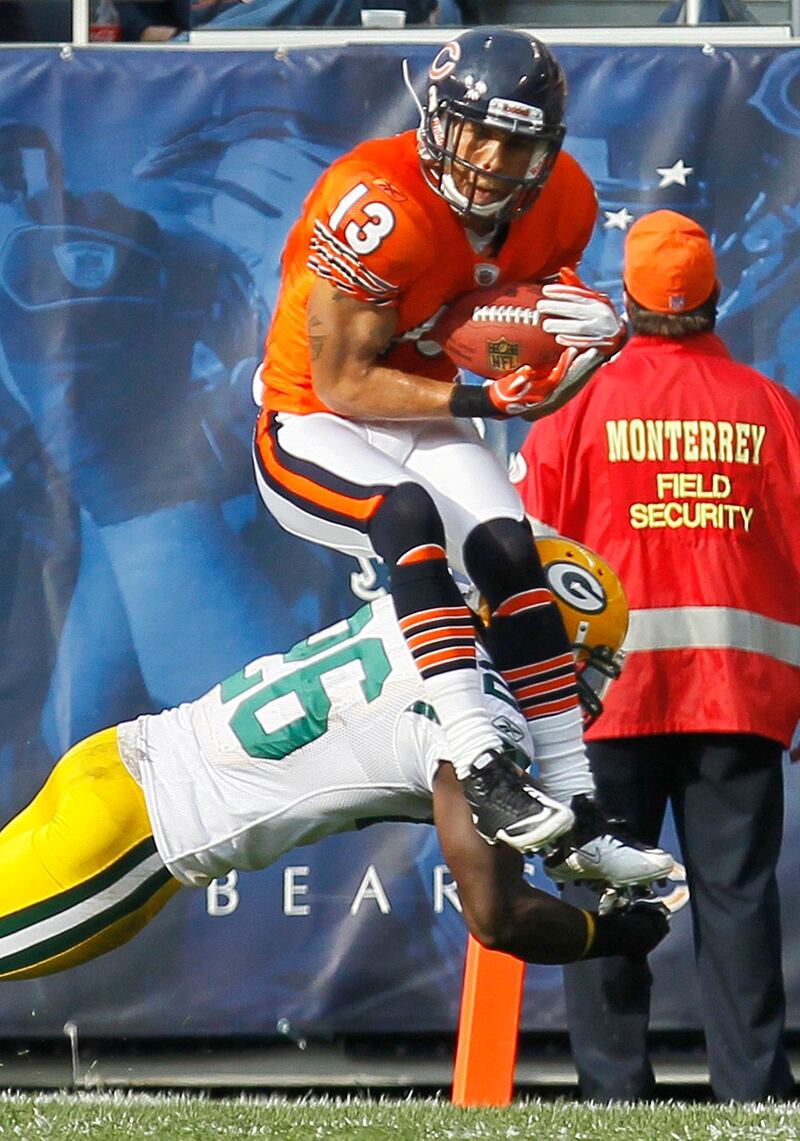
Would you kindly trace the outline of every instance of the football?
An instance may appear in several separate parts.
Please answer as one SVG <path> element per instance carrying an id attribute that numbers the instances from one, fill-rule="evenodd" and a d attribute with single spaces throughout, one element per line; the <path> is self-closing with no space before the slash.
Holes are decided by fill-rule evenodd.
<path id="1" fill-rule="evenodd" d="M 527 282 L 507 283 L 490 288 L 479 289 L 463 294 L 448 305 L 425 338 L 437 342 L 455 365 L 489 379 L 496 379 L 525 364 L 540 368 L 550 368 L 555 365 L 564 350 L 542 327 L 536 304 L 542 295 L 542 284 Z"/>

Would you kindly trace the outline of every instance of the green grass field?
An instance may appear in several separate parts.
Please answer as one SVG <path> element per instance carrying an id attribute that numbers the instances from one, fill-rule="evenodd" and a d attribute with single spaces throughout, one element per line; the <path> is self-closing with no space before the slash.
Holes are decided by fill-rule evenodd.
<path id="1" fill-rule="evenodd" d="M 160 1096 L 117 1094 L 7 1094 L 0 1094 L 0 1137 L 31 1141 L 35 1139 L 89 1138 L 93 1140 L 156 1138 L 161 1141 L 207 1141 L 230 1138 L 266 1138 L 281 1141 L 314 1141 L 329 1138 L 351 1138 L 363 1141 L 468 1141 L 473 1138 L 482 1141 L 607 1141 L 738 1141 L 751 1138 L 766 1141 L 800 1140 L 800 1102 L 777 1106 L 722 1106 L 669 1102 L 653 1105 L 603 1107 L 563 1101 L 520 1100 L 507 1110 L 458 1110 L 443 1099 L 374 1099 L 354 1097 L 322 1097 L 291 1099 L 272 1097 L 211 1100 L 195 1096 Z"/>

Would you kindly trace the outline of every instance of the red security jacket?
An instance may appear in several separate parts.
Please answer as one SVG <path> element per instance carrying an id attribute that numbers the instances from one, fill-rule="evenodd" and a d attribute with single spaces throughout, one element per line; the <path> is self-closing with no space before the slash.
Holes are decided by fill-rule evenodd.
<path id="1" fill-rule="evenodd" d="M 682 340 L 637 336 L 564 409 L 534 425 L 522 451 L 516 480 L 529 514 L 601 553 L 620 575 L 630 602 L 631 616 L 623 675 L 609 690 L 604 714 L 587 735 L 590 739 L 681 732 L 740 732 L 760 734 L 788 746 L 800 713 L 800 403 L 792 394 L 748 367 L 734 362 L 719 337 L 705 333 Z"/>

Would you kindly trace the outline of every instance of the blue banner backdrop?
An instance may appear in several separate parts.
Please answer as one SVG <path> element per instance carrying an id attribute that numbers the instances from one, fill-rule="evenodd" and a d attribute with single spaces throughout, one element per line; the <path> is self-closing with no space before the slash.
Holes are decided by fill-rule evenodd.
<path id="1" fill-rule="evenodd" d="M 254 499 L 248 445 L 254 414 L 251 381 L 274 298 L 281 244 L 306 192 L 325 165 L 357 140 L 410 127 L 416 117 L 399 72 L 403 56 L 421 81 L 431 49 L 416 45 L 265 53 L 77 53 L 64 60 L 57 50 L 0 51 L 0 632 L 0 814 L 7 820 L 32 796 L 56 758 L 77 739 L 105 725 L 195 696 L 254 656 L 279 649 L 354 608 L 353 561 L 295 541 L 271 522 Z M 384 825 L 295 853 L 264 873 L 233 878 L 207 893 L 182 892 L 134 943 L 70 974 L 4 986 L 2 1035 L 58 1035 L 69 1018 L 89 1035 L 287 1034 L 303 1038 L 350 1032 L 449 1030 L 456 1022 L 464 942 L 457 902 L 430 828 Z M 602 213 L 582 271 L 616 296 L 626 224 L 649 208 L 669 206 L 693 213 L 714 235 L 723 287 L 722 332 L 734 352 L 797 390 L 800 386 L 800 296 L 800 52 L 794 49 L 620 48 L 561 48 L 571 88 L 568 146 L 597 182 Z M 691 969 L 688 914 L 676 917 L 674 937 L 655 956 L 655 1026 L 695 1027 L 699 1005 Z M 783 867 L 791 1025 L 800 1025 L 799 825 L 791 816 Z M 523 1027 L 558 1029 L 565 1023 L 557 968 L 529 969 Z M 522 440 L 516 427 L 501 442 L 511 450 Z"/>

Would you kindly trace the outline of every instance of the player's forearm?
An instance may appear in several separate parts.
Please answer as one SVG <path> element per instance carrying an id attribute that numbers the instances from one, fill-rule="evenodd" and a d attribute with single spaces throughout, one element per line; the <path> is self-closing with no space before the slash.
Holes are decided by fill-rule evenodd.
<path id="1" fill-rule="evenodd" d="M 565 964 L 583 959 L 622 955 L 634 958 L 643 958 L 665 937 L 669 928 L 666 912 L 656 903 L 642 901 L 626 910 L 603 915 L 577 908 L 518 880 L 504 908 L 496 911 L 488 925 L 479 921 L 465 906 L 464 914 L 471 932 L 480 942 L 491 949 L 513 955 L 527 962 L 542 964 Z"/>
<path id="2" fill-rule="evenodd" d="M 314 385 L 317 396 L 333 411 L 342 415 L 363 420 L 379 419 L 405 421 L 451 417 L 450 402 L 453 388 L 452 384 L 374 364 L 366 367 L 353 368 L 344 375 L 337 377 L 315 377 Z"/>
<path id="3" fill-rule="evenodd" d="M 307 322 L 313 387 L 320 400 L 336 413 L 357 419 L 410 421 L 448 417 L 452 385 L 388 366 L 383 361 L 398 329 L 398 313 L 393 307 L 367 304 L 348 297 L 321 280 L 313 286 L 308 301 Z"/>
<path id="4" fill-rule="evenodd" d="M 483 945 L 490 949 L 513 955 L 527 962 L 546 965 L 561 964 L 580 960 L 590 945 L 592 931 L 585 912 L 539 890 L 528 887 L 520 882 L 520 891 L 508 899 L 505 907 L 483 912 L 469 910 L 469 899 L 465 902 L 461 891 L 464 916 L 471 934 Z"/>

